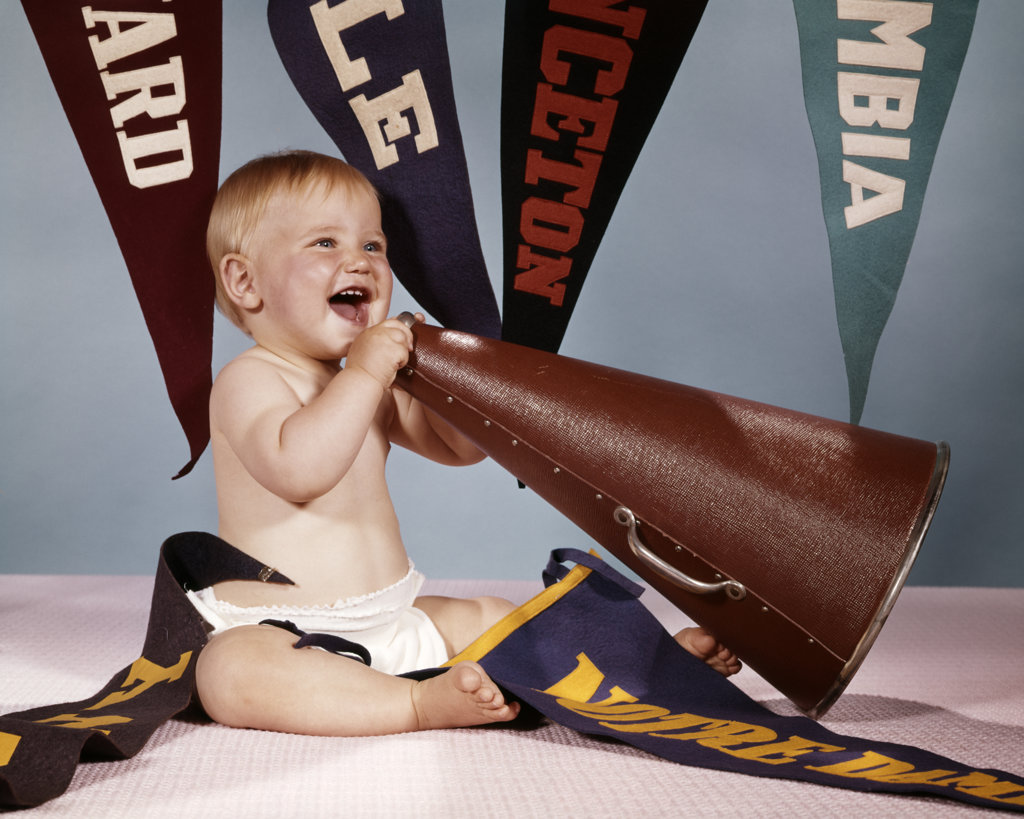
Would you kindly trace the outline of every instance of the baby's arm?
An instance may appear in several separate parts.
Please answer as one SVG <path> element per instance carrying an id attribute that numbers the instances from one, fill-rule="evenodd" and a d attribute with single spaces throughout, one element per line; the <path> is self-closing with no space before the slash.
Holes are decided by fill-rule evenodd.
<path id="1" fill-rule="evenodd" d="M 211 425 L 214 432 L 222 434 L 251 476 L 274 494 L 293 502 L 304 502 L 324 495 L 339 483 L 358 456 L 384 396 L 398 369 L 406 363 L 413 342 L 411 332 L 400 322 L 389 320 L 361 332 L 350 350 L 345 369 L 333 376 L 321 392 L 304 402 L 286 378 L 281 368 L 258 356 L 243 356 L 230 363 L 219 375 L 211 400 Z"/>
<path id="2" fill-rule="evenodd" d="M 480 461 L 486 456 L 476 446 L 441 418 L 407 393 L 396 389 L 394 393 L 396 410 L 389 434 L 392 442 L 442 464 L 451 465 L 469 465 Z"/>
<path id="3" fill-rule="evenodd" d="M 476 463 L 487 457 L 473 443 L 431 410 L 403 390 L 392 390 L 395 403 L 395 412 L 388 432 L 390 441 L 436 462 L 456 466 Z M 399 319 L 410 327 L 410 314 L 404 313 Z M 425 317 L 420 313 L 416 313 L 414 319 L 416 323 L 422 323 Z"/>

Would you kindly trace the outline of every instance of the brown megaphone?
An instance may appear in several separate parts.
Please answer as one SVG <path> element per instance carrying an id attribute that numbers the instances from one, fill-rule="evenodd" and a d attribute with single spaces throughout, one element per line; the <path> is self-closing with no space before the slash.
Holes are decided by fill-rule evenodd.
<path id="1" fill-rule="evenodd" d="M 907 438 L 660 380 L 505 342 L 417 324 L 415 352 L 395 383 L 431 408 L 733 650 L 760 675 L 811 716 L 820 717 L 837 699 L 868 652 L 906 579 L 938 502 L 948 465 L 948 446 Z"/>

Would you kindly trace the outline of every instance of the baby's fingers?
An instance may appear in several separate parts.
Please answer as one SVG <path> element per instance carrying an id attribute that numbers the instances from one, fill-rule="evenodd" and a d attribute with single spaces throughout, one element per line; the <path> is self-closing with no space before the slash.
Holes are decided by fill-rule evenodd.
<path id="1" fill-rule="evenodd" d="M 414 349 L 414 337 L 411 330 L 401 319 L 395 318 L 389 318 L 379 326 L 387 333 L 388 337 L 396 343 L 401 344 L 411 351 Z"/>

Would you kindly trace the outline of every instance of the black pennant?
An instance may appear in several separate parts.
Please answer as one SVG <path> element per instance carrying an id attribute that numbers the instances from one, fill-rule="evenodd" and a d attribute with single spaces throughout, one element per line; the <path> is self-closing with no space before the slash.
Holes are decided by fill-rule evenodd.
<path id="1" fill-rule="evenodd" d="M 868 791 L 932 795 L 1009 811 L 1024 812 L 1024 780 L 999 769 L 976 768 L 918 748 L 835 734 L 808 718 L 778 716 L 746 696 L 739 688 L 685 651 L 637 599 L 642 589 L 594 556 L 570 548 L 554 551 L 544 575 L 548 588 L 497 624 L 446 665 L 469 659 L 479 661 L 495 681 L 520 700 L 556 722 L 584 733 L 608 736 L 682 764 Z M 143 654 L 89 699 L 0 715 L 0 809 L 36 806 L 65 792 L 82 757 L 126 760 L 140 752 L 160 725 L 189 706 L 193 695 L 196 658 L 206 642 L 206 627 L 185 592 L 234 578 L 292 584 L 286 576 L 268 569 L 214 535 L 191 531 L 170 537 L 161 548 Z M 425 669 L 402 675 L 418 680 L 438 672 Z"/>
<path id="2" fill-rule="evenodd" d="M 638 0 L 628 5 L 597 0 L 516 0 L 506 3 L 501 126 L 504 267 L 503 339 L 551 351 L 557 351 L 599 244 L 626 181 L 655 120 L 706 6 L 706 1 L 681 4 L 672 0 Z"/>
<path id="3" fill-rule="evenodd" d="M 36 707 L 26 711 L 0 715 L 0 808 L 35 806 L 61 795 L 70 783 L 81 757 L 116 759 L 128 759 L 140 751 L 160 725 L 189 706 L 193 695 L 196 658 L 207 640 L 203 621 L 185 594 L 185 589 L 197 589 L 229 579 L 256 580 L 265 567 L 213 535 L 194 532 L 176 535 L 166 541 L 160 553 L 146 638 L 140 658 L 113 676 L 103 688 L 87 700 Z M 287 577 L 272 571 L 267 582 L 292 584 Z"/>

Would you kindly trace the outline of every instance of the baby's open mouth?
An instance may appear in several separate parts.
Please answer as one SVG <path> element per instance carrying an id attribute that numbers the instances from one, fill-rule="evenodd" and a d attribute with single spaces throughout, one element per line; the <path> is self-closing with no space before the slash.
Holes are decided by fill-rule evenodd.
<path id="1" fill-rule="evenodd" d="M 335 312 L 342 317 L 358 323 L 365 323 L 367 308 L 370 298 L 368 291 L 357 287 L 349 287 L 335 294 L 328 301 Z"/>

